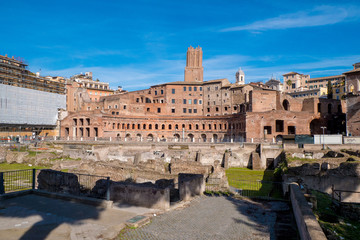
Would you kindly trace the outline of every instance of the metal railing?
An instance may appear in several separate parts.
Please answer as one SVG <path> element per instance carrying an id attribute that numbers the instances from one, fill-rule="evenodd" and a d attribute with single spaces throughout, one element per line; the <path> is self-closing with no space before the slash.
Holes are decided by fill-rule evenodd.
<path id="1" fill-rule="evenodd" d="M 282 185 L 284 184 L 281 182 L 264 181 L 258 180 L 233 180 L 233 181 L 232 185 L 237 187 L 231 187 L 233 191 L 234 191 L 241 196 L 253 198 L 252 197 L 258 198 L 271 199 L 282 199 L 284 198 Z"/>
<path id="2" fill-rule="evenodd" d="M 109 190 L 110 182 L 110 177 L 93 175 L 88 174 L 72 173 L 71 174 L 77 175 L 80 188 L 80 195 L 90 197 L 100 198 L 104 199 L 108 199 Z"/>
<path id="3" fill-rule="evenodd" d="M 63 178 L 65 185 L 70 183 L 70 177 L 76 176 L 76 186 L 78 186 L 76 193 L 72 193 L 72 194 L 89 197 L 104 199 L 109 200 L 110 198 L 110 177 L 93 175 L 88 174 L 74 173 L 65 173 L 55 171 L 56 174 L 62 173 L 64 175 Z M 12 171 L 0 172 L 0 194 L 4 194 L 8 193 L 13 192 L 31 189 L 36 189 L 38 184 L 36 177 L 37 177 L 41 170 L 31 169 L 26 170 L 16 170 Z M 44 190 L 48 191 L 52 191 L 53 188 L 51 186 Z M 66 188 L 69 186 L 60 186 Z"/>
<path id="4" fill-rule="evenodd" d="M 29 169 L 27 170 L 20 170 L 12 171 L 0 172 L 0 194 L 29 189 L 34 189 L 36 181 L 35 180 L 36 173 L 36 169 Z"/>
<path id="5" fill-rule="evenodd" d="M 351 195 L 358 194 L 358 196 L 360 196 L 360 192 L 356 191 L 345 190 L 335 189 L 334 185 L 333 184 L 331 188 L 332 192 L 332 195 L 331 193 L 332 199 L 333 201 L 334 199 L 339 201 L 340 204 L 344 199 L 342 198 L 346 197 L 342 194 L 344 193 L 348 195 Z M 360 201 L 354 201 L 358 203 L 360 202 Z M 360 199 L 360 198 L 356 198 L 359 199 Z"/>

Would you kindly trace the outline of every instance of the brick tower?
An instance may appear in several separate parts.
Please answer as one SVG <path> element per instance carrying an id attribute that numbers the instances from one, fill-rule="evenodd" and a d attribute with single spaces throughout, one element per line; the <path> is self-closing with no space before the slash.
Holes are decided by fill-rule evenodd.
<path id="1" fill-rule="evenodd" d="M 187 82 L 203 82 L 203 77 L 202 56 L 202 48 L 198 46 L 194 49 L 191 45 L 187 51 L 187 58 L 185 70 L 185 76 L 184 81 Z"/>

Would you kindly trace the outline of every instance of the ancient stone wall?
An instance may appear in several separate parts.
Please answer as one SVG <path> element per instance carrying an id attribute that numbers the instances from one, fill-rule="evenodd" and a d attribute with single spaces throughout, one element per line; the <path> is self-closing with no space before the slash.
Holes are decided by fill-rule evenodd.
<path id="1" fill-rule="evenodd" d="M 125 203 L 133 205 L 159 209 L 168 209 L 170 206 L 170 188 L 160 188 L 154 185 L 150 184 L 136 184 L 122 183 L 112 182 L 110 189 L 110 199 L 113 201 Z"/>
<path id="2" fill-rule="evenodd" d="M 60 193 L 66 193 L 70 194 L 79 195 L 80 193 L 80 186 L 78 178 L 75 174 L 62 172 L 57 171 L 48 169 L 43 169 L 45 170 L 40 170 L 40 172 L 37 177 L 38 187 L 39 190 L 43 190 L 51 192 Z"/>
<path id="3" fill-rule="evenodd" d="M 179 174 L 178 184 L 180 200 L 187 201 L 196 196 L 201 195 L 202 195 L 205 190 L 205 180 L 203 175 L 201 174 L 183 174 Z"/>
<path id="4" fill-rule="evenodd" d="M 297 182 L 301 184 L 308 189 L 312 189 L 327 193 L 332 194 L 331 186 L 334 186 L 335 190 L 342 190 L 349 191 L 360 192 L 360 164 L 356 163 L 341 163 L 340 166 L 334 169 L 327 169 L 324 163 L 321 166 L 318 162 L 313 164 L 305 164 L 299 167 L 295 167 L 289 168 L 288 174 L 283 177 L 285 182 Z M 347 202 L 360 202 L 359 193 L 343 192 L 342 195 L 342 201 Z"/>
<path id="5" fill-rule="evenodd" d="M 248 166 L 249 159 L 251 152 L 256 149 L 256 144 L 244 144 L 244 146 L 237 144 L 151 144 L 151 143 L 115 144 L 108 145 L 102 144 L 80 144 L 64 144 L 64 155 L 68 155 L 73 158 L 81 158 L 85 160 L 98 161 L 116 161 L 125 163 L 136 164 L 139 162 L 145 162 L 149 160 L 155 160 L 159 162 L 168 163 L 174 160 L 187 161 L 195 162 L 197 153 L 201 155 L 200 163 L 204 165 L 213 165 L 216 160 L 222 161 L 225 152 L 230 152 L 228 160 L 229 167 L 244 167 Z"/>

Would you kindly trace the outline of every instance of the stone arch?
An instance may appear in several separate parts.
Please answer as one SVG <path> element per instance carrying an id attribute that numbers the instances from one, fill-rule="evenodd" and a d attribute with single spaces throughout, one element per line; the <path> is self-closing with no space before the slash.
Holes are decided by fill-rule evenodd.
<path id="1" fill-rule="evenodd" d="M 142 136 L 139 132 L 136 136 L 136 140 L 138 141 L 142 141 Z"/>
<path id="2" fill-rule="evenodd" d="M 154 141 L 154 137 L 153 134 L 148 134 L 147 137 L 147 141 L 149 142 L 153 142 Z"/>
<path id="3" fill-rule="evenodd" d="M 179 142 L 180 140 L 180 136 L 181 135 L 177 134 L 172 135 L 174 136 L 174 142 Z"/>
<path id="4" fill-rule="evenodd" d="M 206 142 L 207 139 L 206 134 L 201 134 L 201 138 L 203 142 Z"/>
<path id="5" fill-rule="evenodd" d="M 320 134 L 322 133 L 321 129 L 322 123 L 319 119 L 315 119 L 311 121 L 310 124 L 310 132 L 312 135 L 315 134 Z"/>
<path id="6" fill-rule="evenodd" d="M 165 124 L 162 124 L 161 129 L 164 130 L 165 130 Z"/>
<path id="7" fill-rule="evenodd" d="M 246 112 L 245 111 L 245 106 L 246 105 L 242 104 L 240 106 L 240 113 Z"/>
<path id="8" fill-rule="evenodd" d="M 337 107 L 338 108 L 337 111 L 338 113 L 342 113 L 342 107 L 340 103 Z"/>
<path id="9" fill-rule="evenodd" d="M 179 128 L 177 123 L 175 126 L 175 130 L 178 130 Z"/>
<path id="10" fill-rule="evenodd" d="M 283 136 L 281 135 L 277 135 L 275 139 L 276 139 L 276 142 L 282 142 L 283 140 Z"/>
<path id="11" fill-rule="evenodd" d="M 155 128 L 157 131 L 158 128 L 158 124 L 155 124 Z"/>
<path id="12" fill-rule="evenodd" d="M 126 134 L 125 139 L 125 141 L 131 141 L 131 136 L 128 132 L 128 134 Z"/>
<path id="13" fill-rule="evenodd" d="M 350 84 L 349 87 L 349 92 L 354 93 L 354 91 L 355 89 L 353 84 Z"/>
<path id="14" fill-rule="evenodd" d="M 213 134 L 213 138 L 214 142 L 218 142 L 218 135 L 217 134 Z"/>
<path id="15" fill-rule="evenodd" d="M 288 100 L 286 98 L 283 102 L 283 107 L 285 111 L 290 111 L 290 104 Z"/>
<path id="16" fill-rule="evenodd" d="M 194 136 L 191 132 L 189 135 L 188 133 L 188 137 L 190 140 L 190 142 L 194 142 Z"/>
<path id="17" fill-rule="evenodd" d="M 168 126 L 169 131 L 170 130 L 172 129 L 172 125 L 170 123 Z"/>

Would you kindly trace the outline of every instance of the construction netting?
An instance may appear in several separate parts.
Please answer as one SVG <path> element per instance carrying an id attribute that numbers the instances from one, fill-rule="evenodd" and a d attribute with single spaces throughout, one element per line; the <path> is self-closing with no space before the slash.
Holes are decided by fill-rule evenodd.
<path id="1" fill-rule="evenodd" d="M 66 96 L 64 95 L 47 92 L 24 88 L 0 84 L 0 124 L 18 124 L 41 125 L 55 125 L 58 117 L 58 109 L 66 109 Z"/>

